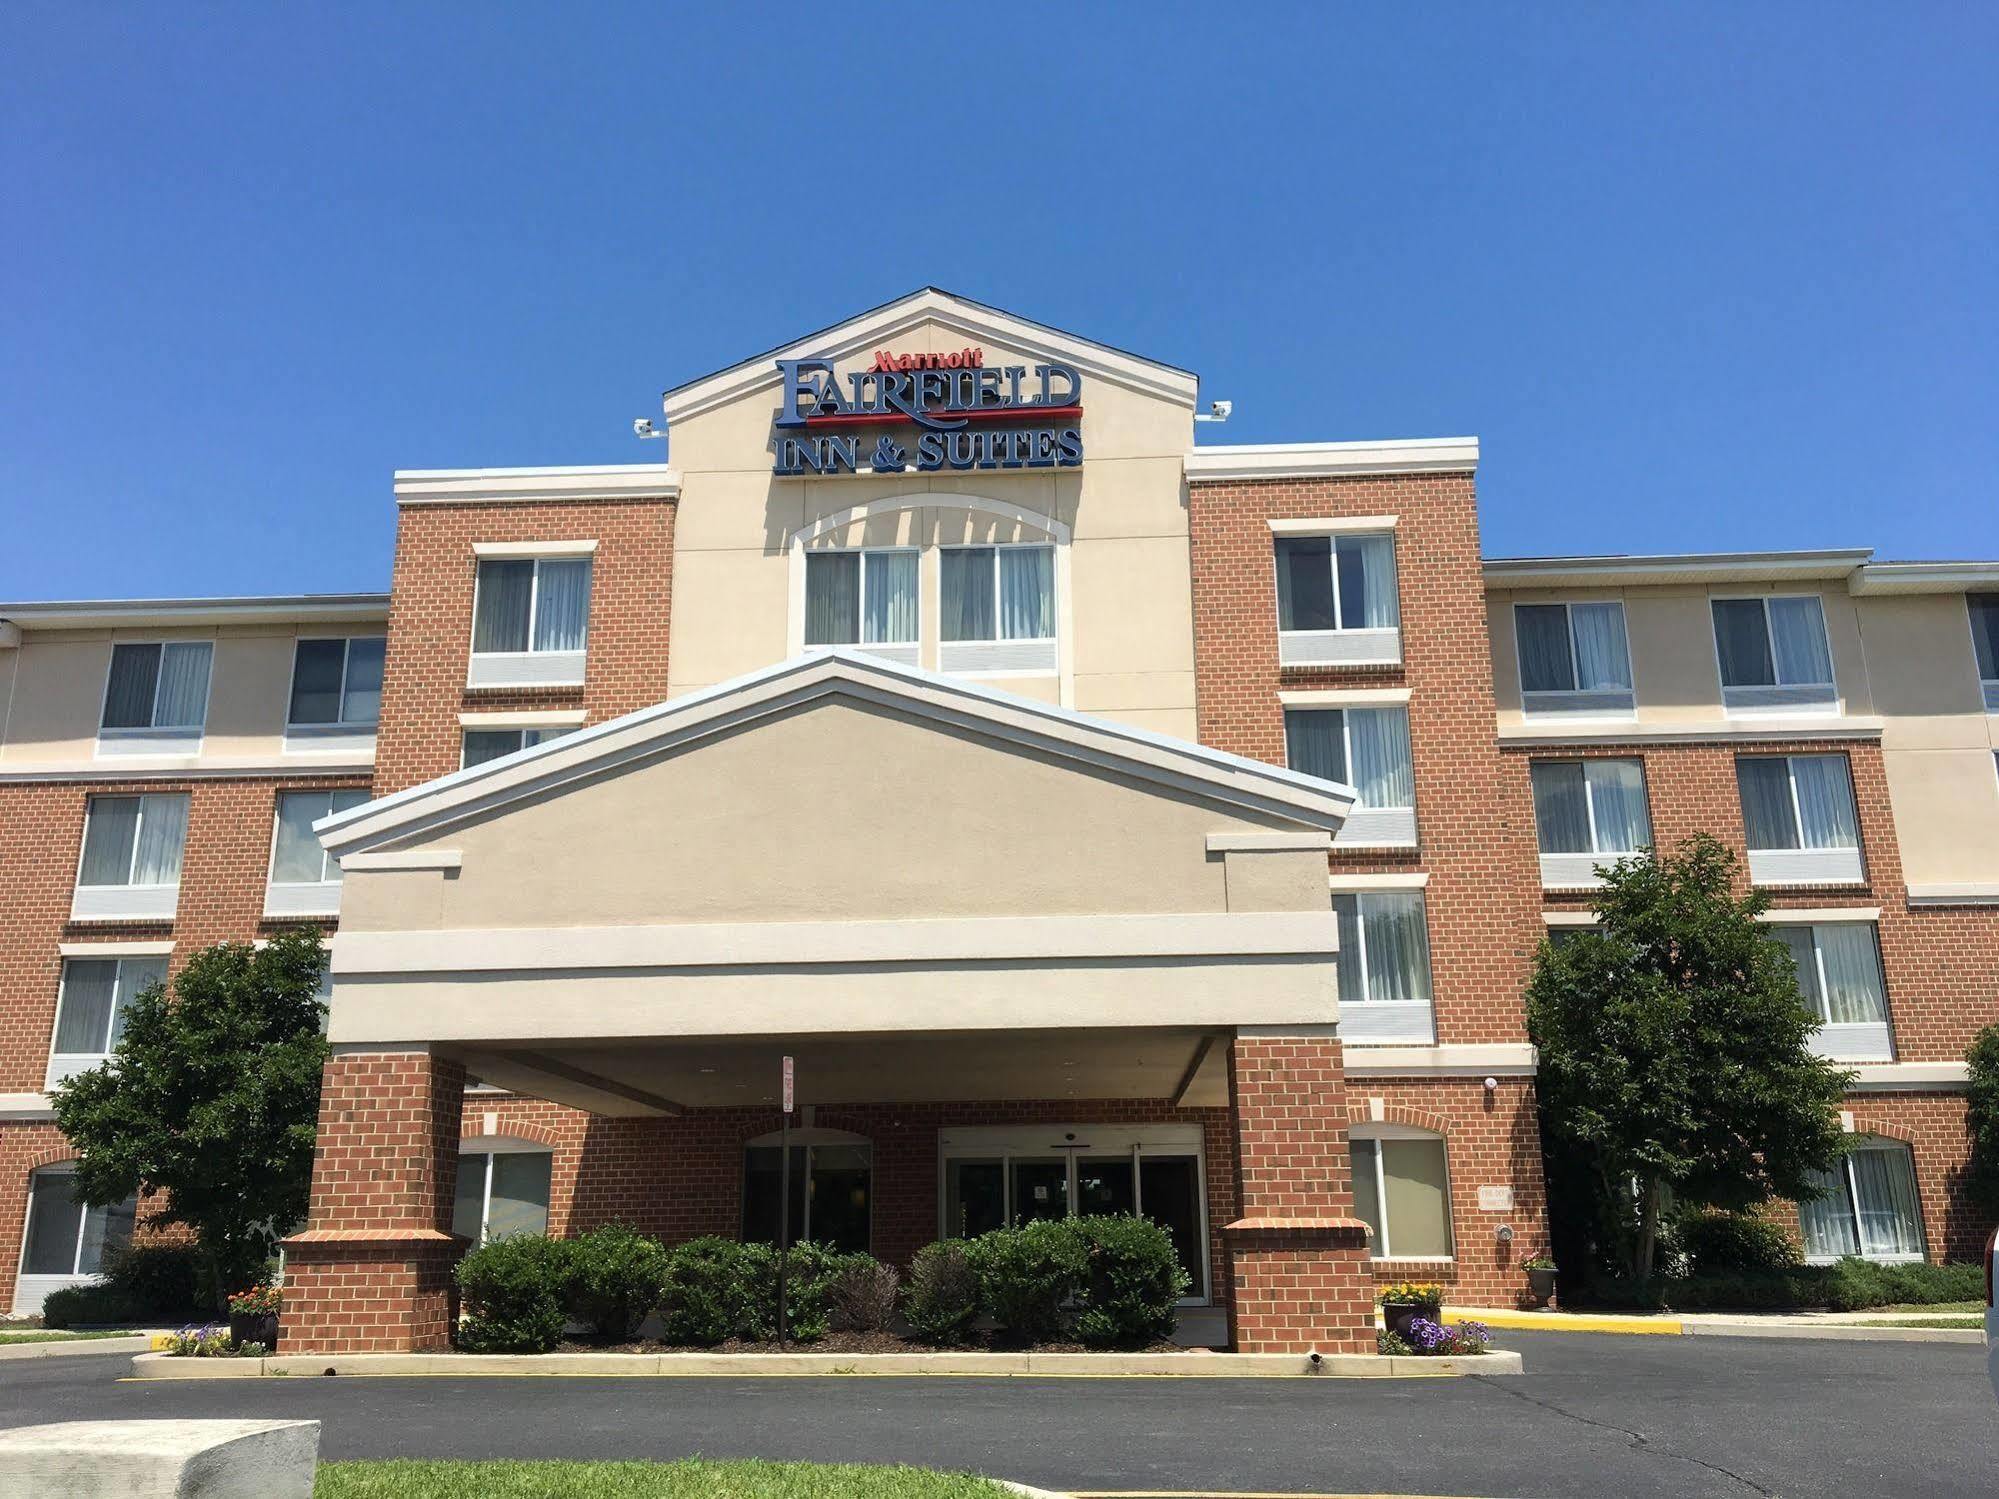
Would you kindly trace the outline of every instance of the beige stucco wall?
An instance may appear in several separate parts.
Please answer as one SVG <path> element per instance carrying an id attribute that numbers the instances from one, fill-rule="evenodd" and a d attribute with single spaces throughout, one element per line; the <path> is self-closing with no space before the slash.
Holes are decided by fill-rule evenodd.
<path id="1" fill-rule="evenodd" d="M 809 525 L 859 506 L 894 505 L 917 496 L 966 494 L 1051 519 L 1068 531 L 1066 567 L 1058 566 L 1058 629 L 1063 662 L 1056 678 L 992 679 L 991 685 L 1191 739 L 1195 734 L 1191 588 L 1181 455 L 1192 445 L 1191 408 L 1085 371 L 1081 420 L 1086 455 L 1080 470 L 907 474 L 898 477 L 780 478 L 771 476 L 771 417 L 779 397 L 775 382 L 673 427 L 670 458 L 683 477 L 677 518 L 669 675 L 672 694 L 707 686 L 785 659 L 798 605 L 789 540 Z M 876 514 L 863 529 L 867 543 L 1036 539 L 1034 531 L 927 500 L 913 521 Z M 888 341 L 896 352 L 942 352 L 966 346 L 964 334 L 931 326 Z M 936 565 L 933 552 L 923 559 L 924 664 L 935 664 Z M 988 366 L 1043 363 L 1042 356 L 982 340 Z"/>
<path id="2" fill-rule="evenodd" d="M 308 628 L 258 625 L 28 632 L 20 649 L 0 653 L 0 672 L 11 669 L 14 679 L 0 739 L 0 763 L 12 768 L 92 763 L 97 757 L 97 739 L 113 646 L 118 643 L 206 639 L 214 644 L 205 732 L 193 763 L 266 762 L 281 759 L 296 639 L 371 633 L 367 626 Z"/>

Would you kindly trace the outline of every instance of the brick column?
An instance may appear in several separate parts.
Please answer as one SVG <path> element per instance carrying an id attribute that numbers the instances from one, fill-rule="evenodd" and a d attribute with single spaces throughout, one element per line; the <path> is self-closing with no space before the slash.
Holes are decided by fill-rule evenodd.
<path id="1" fill-rule="evenodd" d="M 1274 1035 L 1238 1033 L 1229 1050 L 1230 1100 L 1241 1217 L 1224 1229 L 1232 1281 L 1230 1344 L 1240 1352 L 1372 1352 L 1375 1347 L 1373 1287 L 1366 1225 L 1354 1217 L 1340 1042 L 1331 1034 Z"/>
<path id="2" fill-rule="evenodd" d="M 451 1232 L 465 1075 L 462 1065 L 418 1049 L 334 1055 L 324 1069 L 308 1227 L 288 1240 L 281 1346 L 285 1352 L 324 1353 L 431 1351 L 448 1349 L 454 1311 L 451 1272 L 463 1244 Z"/>

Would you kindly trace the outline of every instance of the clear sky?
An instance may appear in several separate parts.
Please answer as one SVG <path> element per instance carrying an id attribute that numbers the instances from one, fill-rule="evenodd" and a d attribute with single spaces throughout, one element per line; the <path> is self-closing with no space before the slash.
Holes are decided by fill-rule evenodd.
<path id="1" fill-rule="evenodd" d="M 1236 416 L 1202 440 L 1283 441 L 1478 434 L 1487 554 L 1875 545 L 1885 557 L 1999 555 L 1999 5 L 1105 5 L 241 5 L 83 5 L 7 6 L 0 69 L 0 598 L 330 591 L 387 586 L 394 468 L 658 461 L 629 431 L 666 387 L 929 283 L 1194 370 Z"/>

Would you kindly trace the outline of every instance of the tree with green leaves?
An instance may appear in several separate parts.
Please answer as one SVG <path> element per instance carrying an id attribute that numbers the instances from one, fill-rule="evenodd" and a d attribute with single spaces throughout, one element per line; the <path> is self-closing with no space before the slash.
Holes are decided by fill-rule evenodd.
<path id="1" fill-rule="evenodd" d="M 1670 1201 L 1740 1212 L 1776 1198 L 1805 1200 L 1819 1196 L 1818 1174 L 1834 1169 L 1846 1149 L 1836 1109 L 1853 1076 L 1814 1054 L 1810 1041 L 1817 1022 L 1803 1004 L 1792 957 L 1756 918 L 1769 906 L 1766 892 L 1736 896 L 1738 860 L 1713 837 L 1698 833 L 1665 855 L 1653 850 L 1600 870 L 1599 926 L 1542 943 L 1526 996 L 1530 1033 L 1539 1051 L 1538 1089 L 1547 1138 L 1568 1165 L 1567 1178 L 1592 1180 L 1603 1238 L 1640 1282 L 1651 1278 L 1663 1214 Z"/>
<path id="2" fill-rule="evenodd" d="M 56 1122 L 78 1153 L 77 1190 L 91 1206 L 119 1202 L 133 1194 L 160 1205 L 155 1221 L 188 1226 L 200 1247 L 218 1312 L 229 1292 L 252 1283 L 279 1237 L 302 1221 L 308 1208 L 322 1068 L 327 1054 L 321 985 L 327 958 L 317 931 L 301 927 L 258 947 L 245 943 L 221 943 L 196 953 L 176 978 L 172 997 L 160 983 L 139 994 L 126 1013 L 122 1037 L 109 1061 L 58 1084 L 52 1098 Z"/>
<path id="3" fill-rule="evenodd" d="M 1999 1220 L 1999 1023 L 1982 1028 L 1966 1052 L 1969 1077 L 1967 1104 L 1971 1146 L 1967 1174 L 1971 1200 L 1987 1224 Z"/>

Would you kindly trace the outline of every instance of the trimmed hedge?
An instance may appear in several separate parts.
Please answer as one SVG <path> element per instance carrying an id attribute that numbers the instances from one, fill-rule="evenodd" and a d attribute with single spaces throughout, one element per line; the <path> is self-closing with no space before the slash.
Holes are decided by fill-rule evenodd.
<path id="1" fill-rule="evenodd" d="M 1027 1344 L 1053 1339 L 1064 1330 L 1064 1304 L 1083 1290 L 1088 1274 L 1089 1247 L 1072 1226 L 1073 1220 L 1043 1220 L 988 1232 L 969 1241 L 965 1252 L 978 1281 L 981 1311 L 995 1322 L 1003 1338 Z"/>
<path id="2" fill-rule="evenodd" d="M 571 1240 L 568 1258 L 568 1280 L 565 1300 L 568 1317 L 589 1326 L 598 1338 L 620 1340 L 630 1337 L 663 1296 L 670 1256 L 662 1244 L 625 1224 L 613 1221 Z"/>
<path id="3" fill-rule="evenodd" d="M 490 1243 L 470 1252 L 456 1268 L 464 1315 L 457 1329 L 457 1345 L 470 1352 L 533 1353 L 553 1351 L 566 1329 L 572 1242 L 523 1233 Z"/>
<path id="4" fill-rule="evenodd" d="M 669 1343 L 711 1347 L 730 1338 L 747 1319 L 747 1300 L 742 1276 L 739 1243 L 713 1235 L 684 1242 L 669 1254 L 660 1306 L 664 1338 Z"/>
<path id="5" fill-rule="evenodd" d="M 1172 1335 L 1176 1324 L 1176 1304 L 1190 1283 L 1167 1232 L 1152 1220 L 1131 1216 L 1092 1216 L 1074 1219 L 1067 1225 L 1085 1249 L 1087 1272 L 1074 1327 L 1079 1339 L 1093 1348 L 1142 1348 Z"/>
<path id="6" fill-rule="evenodd" d="M 1695 1212 L 1684 1215 L 1677 1225 L 1676 1239 L 1679 1252 L 1685 1256 L 1691 1276 L 1748 1271 L 1785 1270 L 1803 1267 L 1803 1257 L 1797 1242 L 1780 1224 L 1758 1215 L 1718 1212 Z"/>
<path id="7" fill-rule="evenodd" d="M 904 1318 L 919 1339 L 936 1345 L 953 1346 L 967 1341 L 979 1315 L 979 1278 L 970 1261 L 964 1240 L 945 1240 L 925 1246 L 913 1259 L 904 1298 Z"/>
<path id="8" fill-rule="evenodd" d="M 1690 1311 L 1824 1309 L 1853 1312 L 1893 1304 L 1927 1305 L 1984 1299 L 1983 1269 L 1978 1265 L 1878 1264 L 1849 1257 L 1830 1265 L 1688 1276 L 1656 1280 L 1648 1285 L 1624 1280 L 1599 1279 L 1585 1290 L 1581 1299 L 1590 1305 L 1678 1309 Z"/>
<path id="9" fill-rule="evenodd" d="M 60 1330 L 82 1324 L 150 1322 L 179 1323 L 200 1320 L 213 1313 L 204 1265 L 197 1245 L 183 1241 L 152 1241 L 119 1245 L 104 1255 L 102 1284 L 62 1289 L 48 1294 L 41 1313 L 44 1326 Z"/>

